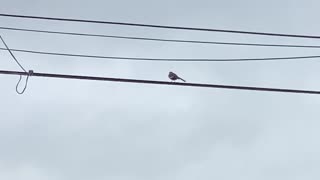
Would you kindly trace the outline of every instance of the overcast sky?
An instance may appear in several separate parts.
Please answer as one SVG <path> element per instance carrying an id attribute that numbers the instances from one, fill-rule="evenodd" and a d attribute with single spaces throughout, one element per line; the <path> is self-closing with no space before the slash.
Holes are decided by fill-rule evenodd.
<path id="1" fill-rule="evenodd" d="M 19 95 L 14 91 L 18 76 L 0 75 L 0 179 L 11 180 L 173 180 L 217 179 L 222 180 L 320 180 L 320 125 L 319 116 L 320 96 L 308 95 L 213 89 L 86 81 L 54 79 L 31 77 L 25 94 Z M 320 2 L 316 0 L 222 0 L 158 0 L 138 0 L 134 1 L 114 0 L 57 0 L 53 1 L 37 0 L 1 0 L 0 13 L 141 23 L 181 26 L 299 34 L 320 35 L 318 19 Z M 170 81 L 167 76 L 169 71 L 175 72 L 188 82 L 320 90 L 320 59 L 270 62 L 140 62 L 37 55 L 15 52 L 16 56 L 27 69 L 43 72 Z M 55 35 L 0 30 L 1 34 L 11 48 L 43 51 L 99 55 L 162 58 L 244 58 L 319 55 L 316 49 L 300 49 L 183 44 Z M 48 30 L 117 35 L 196 40 L 261 43 L 289 43 L 319 45 L 318 40 L 250 36 L 203 32 L 193 32 L 105 25 L 41 21 L 0 17 L 0 26 Z M 0 51 L 0 70 L 20 70 L 8 53 Z"/>

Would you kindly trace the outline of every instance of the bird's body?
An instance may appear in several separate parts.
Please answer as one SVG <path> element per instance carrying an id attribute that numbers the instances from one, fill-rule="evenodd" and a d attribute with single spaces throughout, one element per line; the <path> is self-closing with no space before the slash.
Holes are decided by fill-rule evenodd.
<path id="1" fill-rule="evenodd" d="M 176 74 L 172 72 L 169 72 L 168 76 L 170 80 L 171 79 L 173 81 L 180 79 L 181 80 L 184 82 L 187 82 L 185 80 L 181 78 Z"/>

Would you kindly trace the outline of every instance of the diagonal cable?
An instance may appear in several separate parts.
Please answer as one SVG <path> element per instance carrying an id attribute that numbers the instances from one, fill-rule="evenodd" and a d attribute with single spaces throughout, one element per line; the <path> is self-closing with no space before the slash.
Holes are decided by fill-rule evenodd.
<path id="1" fill-rule="evenodd" d="M 19 86 L 22 79 L 22 75 L 19 76 L 19 79 L 16 85 L 16 92 L 19 94 L 23 94 L 25 91 L 27 87 L 29 78 L 30 76 L 30 72 L 29 74 L 26 70 L 20 63 L 14 55 L 2 37 L 1 35 L 0 38 L 1 40 L 5 46 L 7 51 L 11 54 L 12 57 L 21 69 L 26 73 L 28 73 L 28 75 L 27 75 L 24 88 L 23 87 L 22 91 L 19 91 Z"/>

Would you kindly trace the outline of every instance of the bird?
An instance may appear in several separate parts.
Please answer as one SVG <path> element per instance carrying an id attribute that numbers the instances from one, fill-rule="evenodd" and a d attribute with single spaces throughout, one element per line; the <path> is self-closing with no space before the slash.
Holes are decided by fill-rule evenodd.
<path id="1" fill-rule="evenodd" d="M 176 74 L 172 72 L 169 72 L 168 76 L 170 80 L 171 79 L 173 81 L 180 79 L 181 80 L 184 82 L 187 82 L 185 80 L 181 78 Z"/>

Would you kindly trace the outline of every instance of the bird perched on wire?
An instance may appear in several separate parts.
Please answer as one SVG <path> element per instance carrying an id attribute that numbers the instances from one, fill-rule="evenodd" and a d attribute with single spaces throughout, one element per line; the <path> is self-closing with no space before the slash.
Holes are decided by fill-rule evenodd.
<path id="1" fill-rule="evenodd" d="M 187 82 L 185 80 L 181 78 L 176 74 L 172 72 L 169 72 L 168 77 L 173 81 L 180 79 L 181 80 L 184 82 Z"/>

